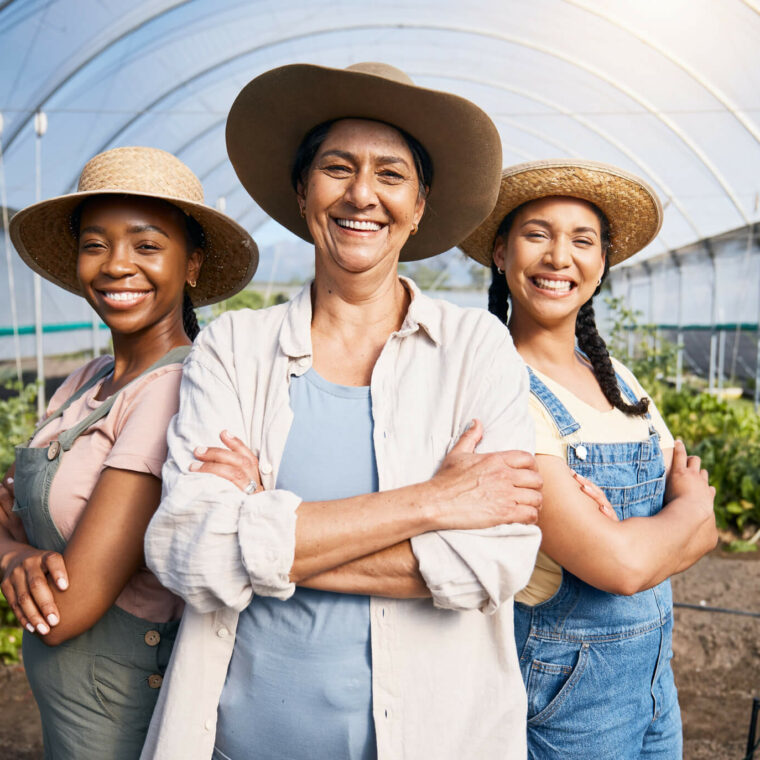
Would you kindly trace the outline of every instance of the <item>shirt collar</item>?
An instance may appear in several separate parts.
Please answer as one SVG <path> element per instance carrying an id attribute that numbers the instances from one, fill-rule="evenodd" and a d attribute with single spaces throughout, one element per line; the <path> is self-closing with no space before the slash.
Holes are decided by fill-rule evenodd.
<path id="1" fill-rule="evenodd" d="M 290 302 L 280 335 L 280 346 L 284 354 L 292 358 L 308 357 L 312 356 L 311 331 L 312 310 L 311 293 L 311 282 L 308 282 Z M 410 278 L 400 277 L 411 296 L 410 306 L 398 334 L 401 338 L 415 333 L 420 327 L 437 346 L 441 344 L 441 315 L 433 299 L 423 294 Z"/>

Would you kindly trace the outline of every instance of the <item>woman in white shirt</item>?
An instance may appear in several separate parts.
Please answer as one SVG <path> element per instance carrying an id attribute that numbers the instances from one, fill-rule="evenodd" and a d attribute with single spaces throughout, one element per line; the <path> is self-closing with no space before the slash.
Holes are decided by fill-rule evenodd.
<path id="1" fill-rule="evenodd" d="M 417 259 L 443 252 L 477 226 L 493 206 L 499 178 L 499 136 L 481 109 L 456 96 L 416 87 L 403 72 L 381 64 L 359 64 L 343 71 L 302 64 L 277 68 L 249 82 L 233 105 L 227 125 L 228 151 L 241 182 L 264 211 L 315 245 L 315 280 L 289 303 L 263 311 L 226 314 L 202 332 L 184 368 L 179 411 L 170 431 L 163 501 L 147 532 L 145 556 L 160 579 L 189 603 L 143 757 L 168 758 L 400 758 L 525 757 L 525 701 L 512 634 L 512 597 L 529 578 L 539 537 L 535 527 L 541 484 L 532 458 L 533 430 L 527 409 L 528 379 L 505 328 L 483 310 L 465 310 L 428 298 L 397 273 L 399 259 Z"/>

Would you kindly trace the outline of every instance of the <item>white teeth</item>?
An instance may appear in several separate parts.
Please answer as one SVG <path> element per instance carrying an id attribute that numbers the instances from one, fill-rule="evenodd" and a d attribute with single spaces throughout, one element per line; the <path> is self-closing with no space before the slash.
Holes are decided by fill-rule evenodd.
<path id="1" fill-rule="evenodd" d="M 336 223 L 340 226 L 345 228 L 366 231 L 377 231 L 381 229 L 381 225 L 375 222 L 366 220 L 336 219 Z"/>
<path id="2" fill-rule="evenodd" d="M 143 296 L 146 292 L 138 292 L 133 291 L 129 292 L 105 292 L 104 296 L 110 300 L 120 301 L 124 302 L 137 300 Z"/>
<path id="3" fill-rule="evenodd" d="M 570 290 L 572 286 L 571 281 L 559 280 L 551 280 L 538 277 L 534 277 L 533 280 L 539 288 L 561 292 L 566 292 Z"/>

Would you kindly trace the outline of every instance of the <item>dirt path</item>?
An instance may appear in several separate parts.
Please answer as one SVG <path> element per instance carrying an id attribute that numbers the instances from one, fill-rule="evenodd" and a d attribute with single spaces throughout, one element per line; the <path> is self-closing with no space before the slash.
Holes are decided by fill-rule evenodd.
<path id="1" fill-rule="evenodd" d="M 760 696 L 760 619 L 726 614 L 677 609 L 674 642 L 674 668 L 679 690 L 684 722 L 685 760 L 743 760 L 753 696 Z M 727 556 L 715 552 L 686 573 L 673 579 L 675 601 L 760 612 L 760 560 Z M 0 667 L 0 759 L 5 760 L 38 760 L 42 757 L 39 718 L 21 666 Z"/>

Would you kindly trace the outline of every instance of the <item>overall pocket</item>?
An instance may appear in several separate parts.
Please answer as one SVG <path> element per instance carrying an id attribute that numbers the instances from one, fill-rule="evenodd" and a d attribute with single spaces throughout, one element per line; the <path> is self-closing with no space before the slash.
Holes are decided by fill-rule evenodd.
<path id="1" fill-rule="evenodd" d="M 547 647 L 540 647 L 537 653 L 546 659 L 533 659 L 530 666 L 526 683 L 528 706 L 528 725 L 535 726 L 543 724 L 555 714 L 568 698 L 580 680 L 587 664 L 589 645 L 583 643 L 580 647 L 551 642 L 547 642 Z"/>

